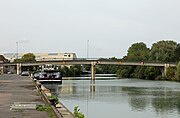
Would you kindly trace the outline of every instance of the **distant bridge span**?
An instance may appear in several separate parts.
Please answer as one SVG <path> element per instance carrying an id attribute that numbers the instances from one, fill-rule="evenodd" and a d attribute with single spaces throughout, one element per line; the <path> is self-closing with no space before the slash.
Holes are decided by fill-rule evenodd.
<path id="1" fill-rule="evenodd" d="M 174 63 L 152 63 L 146 62 L 148 63 L 144 62 L 126 62 L 115 60 L 85 60 L 81 59 L 83 60 L 59 60 L 47 61 L 43 61 L 27 62 L 18 62 L 4 63 L 0 63 L 1 66 L 16 66 L 17 64 L 21 64 L 21 66 L 35 66 L 47 64 L 64 65 L 87 65 L 92 64 L 92 63 L 96 65 L 96 64 L 101 65 L 117 65 L 134 66 L 147 66 L 164 67 L 166 65 L 168 65 L 170 67 L 174 67 L 177 65 Z"/>
<path id="2" fill-rule="evenodd" d="M 46 64 L 63 65 L 91 65 L 91 69 L 92 79 L 95 79 L 95 65 L 114 65 L 135 66 L 147 66 L 160 67 L 164 67 L 164 74 L 166 75 L 167 68 L 170 67 L 174 67 L 177 65 L 174 63 L 157 63 L 135 62 L 125 62 L 117 60 L 96 60 L 92 59 L 92 60 L 83 59 L 79 59 L 77 60 L 59 60 L 47 61 L 43 61 L 27 62 L 20 62 L 16 63 L 18 62 L 6 63 L 0 63 L 0 66 L 17 66 L 17 73 L 18 75 L 21 71 L 21 67 L 24 66 L 38 66 Z"/>

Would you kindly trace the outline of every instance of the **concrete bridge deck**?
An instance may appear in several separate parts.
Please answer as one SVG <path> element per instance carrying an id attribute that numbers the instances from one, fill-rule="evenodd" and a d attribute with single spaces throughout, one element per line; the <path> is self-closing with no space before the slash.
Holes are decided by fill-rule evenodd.
<path id="1" fill-rule="evenodd" d="M 21 67 L 24 66 L 40 66 L 46 64 L 63 65 L 87 65 L 85 64 L 91 65 L 91 77 L 93 81 L 95 78 L 95 66 L 98 65 L 113 65 L 130 66 L 147 66 L 160 67 L 164 68 L 164 71 L 162 73 L 163 76 L 166 76 L 167 72 L 167 68 L 171 67 L 175 67 L 177 65 L 174 63 L 158 63 L 142 62 L 123 62 L 120 60 L 93 60 L 81 59 L 77 59 L 75 60 L 58 60 L 46 61 L 42 61 L 26 62 L 20 62 L 16 63 L 18 62 L 4 63 L 0 63 L 1 68 L 3 68 L 0 70 L 3 70 L 4 66 L 16 66 L 17 68 L 17 74 L 20 74 L 21 72 Z M 1 73 L 3 73 L 2 71 Z"/>

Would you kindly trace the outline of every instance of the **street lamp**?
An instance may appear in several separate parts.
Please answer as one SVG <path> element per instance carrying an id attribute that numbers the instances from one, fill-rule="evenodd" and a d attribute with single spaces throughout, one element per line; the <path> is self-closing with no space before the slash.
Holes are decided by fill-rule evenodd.
<path id="1" fill-rule="evenodd" d="M 16 52 L 17 50 L 16 57 L 17 55 L 16 59 L 18 60 L 18 40 L 16 43 Z"/>
<path id="2" fill-rule="evenodd" d="M 87 58 L 89 58 L 89 40 L 87 40 Z"/>

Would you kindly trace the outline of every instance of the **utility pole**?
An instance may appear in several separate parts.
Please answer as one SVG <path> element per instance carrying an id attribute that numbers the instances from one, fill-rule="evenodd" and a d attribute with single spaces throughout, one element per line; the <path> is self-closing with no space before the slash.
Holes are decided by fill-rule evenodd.
<path id="1" fill-rule="evenodd" d="M 87 60 L 89 57 L 89 40 L 87 40 Z"/>
<path id="2" fill-rule="evenodd" d="M 16 43 L 17 52 L 16 57 L 17 55 L 16 59 L 18 60 L 18 40 Z"/>

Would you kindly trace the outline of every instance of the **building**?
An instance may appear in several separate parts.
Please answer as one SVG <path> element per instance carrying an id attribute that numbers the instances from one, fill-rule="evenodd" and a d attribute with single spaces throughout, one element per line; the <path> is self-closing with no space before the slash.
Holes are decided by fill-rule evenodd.
<path id="1" fill-rule="evenodd" d="M 38 61 L 42 61 L 57 60 L 72 60 L 77 58 L 76 54 L 74 53 L 35 53 L 36 59 Z"/>
<path id="2" fill-rule="evenodd" d="M 0 55 L 0 63 L 3 63 L 8 62 L 8 58 L 7 60 L 3 55 Z M 3 74 L 6 69 L 6 68 L 3 67 L 5 66 L 0 66 L 0 74 Z"/>
<path id="3" fill-rule="evenodd" d="M 8 62 L 8 58 L 7 60 L 3 55 L 0 55 L 0 63 Z"/>
<path id="4" fill-rule="evenodd" d="M 77 57 L 75 53 L 32 53 L 36 56 L 36 60 L 39 61 L 44 61 L 59 60 L 72 60 L 77 58 Z M 25 54 L 27 53 L 18 53 L 18 55 L 17 57 L 17 53 L 3 53 L 2 55 L 11 62 L 13 62 L 15 58 L 16 60 L 17 58 L 19 59 Z"/>

